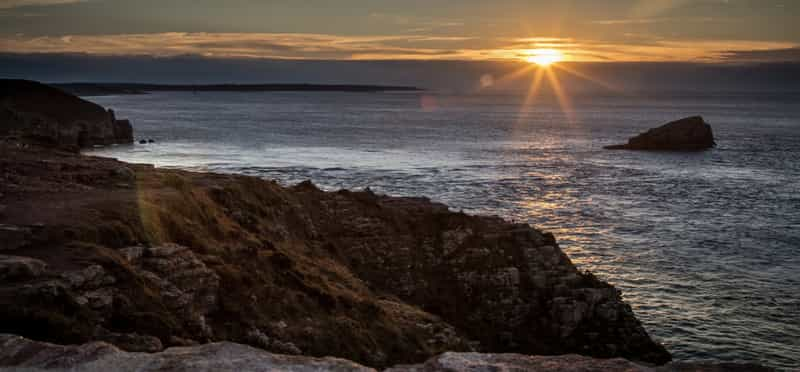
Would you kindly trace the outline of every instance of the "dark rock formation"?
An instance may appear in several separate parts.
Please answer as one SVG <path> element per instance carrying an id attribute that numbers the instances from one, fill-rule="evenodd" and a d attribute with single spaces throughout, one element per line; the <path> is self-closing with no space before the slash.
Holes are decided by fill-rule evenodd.
<path id="1" fill-rule="evenodd" d="M 511 224 L 497 218 L 467 216 L 422 198 L 392 198 L 365 192 L 322 192 L 308 182 L 289 189 L 252 177 L 183 172 L 47 150 L 0 145 L 0 194 L 5 194 L 6 212 L 0 219 L 4 231 L 19 238 L 2 254 L 39 260 L 42 267 L 19 274 L 0 282 L 0 331 L 52 342 L 79 343 L 102 339 L 127 350 L 147 350 L 217 341 L 235 341 L 282 353 L 343 357 L 373 366 L 418 362 L 445 351 L 515 352 L 533 354 L 577 353 L 601 357 L 624 357 L 658 364 L 671 359 L 662 346 L 652 341 L 614 287 L 576 269 L 551 236 L 525 225 Z"/>
<path id="2" fill-rule="evenodd" d="M 236 341 L 279 353 L 342 357 L 371 366 L 383 367 L 399 363 L 417 363 L 446 351 L 518 352 L 528 354 L 576 353 L 599 357 L 623 357 L 662 365 L 671 359 L 666 350 L 650 338 L 616 288 L 576 269 L 551 234 L 493 217 L 478 217 L 450 212 L 446 206 L 421 198 L 393 198 L 366 192 L 323 192 L 308 181 L 290 189 L 253 177 L 185 172 L 126 163 L 0 140 L 0 193 L 4 207 L 0 220 L 0 235 L 12 238 L 0 246 L 0 331 L 63 344 L 103 340 L 129 351 L 158 351 L 164 348 L 220 341 Z M 29 118 L 10 121 L 19 131 L 69 145 L 75 138 L 100 139 L 113 137 L 113 112 L 26 81 L 4 84 L 31 88 L 32 93 L 5 94 L 2 103 L 12 117 Z M 71 137 L 76 128 L 99 131 Z"/>
<path id="3" fill-rule="evenodd" d="M 621 145 L 606 146 L 605 149 L 646 150 L 687 151 L 693 151 L 702 150 L 714 147 L 715 143 L 711 127 L 699 116 L 694 116 L 674 121 L 657 128 L 651 129 L 648 131 L 630 139 L 627 144 Z"/>
<path id="4" fill-rule="evenodd" d="M 164 371 L 184 372 L 195 371 L 350 371 L 374 372 L 375 370 L 346 360 L 334 358 L 317 358 L 271 354 L 248 346 L 226 342 L 190 347 L 175 347 L 153 354 L 124 352 L 106 343 L 98 342 L 75 346 L 61 346 L 33 341 L 12 335 L 0 335 L 0 370 L 51 371 L 133 371 L 137 372 Z M 576 355 L 548 356 L 530 356 L 515 354 L 489 354 L 448 352 L 432 358 L 422 364 L 393 366 L 385 372 L 466 372 L 511 371 L 601 372 L 612 371 L 645 372 L 766 372 L 773 370 L 756 365 L 727 363 L 715 364 L 689 363 L 674 363 L 655 368 L 638 364 L 622 359 L 598 359 Z"/>
<path id="5" fill-rule="evenodd" d="M 117 120 L 112 110 L 107 111 L 98 105 L 81 99 L 58 89 L 32 81 L 0 79 L 0 137 L 15 137 L 45 145 L 76 149 L 90 146 L 132 142 L 132 128 L 128 120 Z"/>
<path id="6" fill-rule="evenodd" d="M 367 193 L 340 192 L 332 195 L 305 184 L 295 188 L 305 203 L 316 231 L 326 237 L 326 244 L 340 256 L 355 273 L 375 288 L 396 296 L 442 318 L 462 331 L 479 345 L 478 349 L 493 352 L 518 352 L 534 354 L 555 354 L 575 352 L 604 357 L 621 356 L 661 363 L 669 360 L 667 353 L 650 339 L 616 289 L 587 273 L 580 272 L 559 248 L 552 234 L 544 233 L 523 224 L 510 224 L 499 218 L 475 217 L 449 212 L 446 206 L 415 198 L 390 198 Z"/>

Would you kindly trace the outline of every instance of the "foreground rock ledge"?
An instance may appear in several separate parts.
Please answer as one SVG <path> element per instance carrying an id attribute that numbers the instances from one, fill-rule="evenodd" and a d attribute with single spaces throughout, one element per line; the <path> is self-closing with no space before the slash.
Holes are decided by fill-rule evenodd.
<path id="1" fill-rule="evenodd" d="M 78 346 L 63 346 L 31 341 L 14 335 L 0 335 L 0 370 L 49 371 L 116 371 L 120 372 L 177 371 L 297 371 L 371 371 L 375 370 L 344 359 L 303 357 L 272 354 L 248 346 L 226 342 L 190 347 L 175 347 L 154 354 L 125 352 L 107 343 L 96 342 Z M 754 365 L 724 364 L 699 364 L 673 363 L 656 368 L 649 367 L 622 359 L 598 359 L 575 355 L 549 356 L 530 356 L 515 354 L 454 353 L 448 352 L 430 359 L 423 364 L 393 366 L 386 372 L 515 371 L 605 371 L 652 372 L 706 371 L 710 372 L 735 371 L 771 371 L 769 369 Z"/>
<path id="2" fill-rule="evenodd" d="M 701 116 L 695 116 L 674 121 L 653 129 L 629 139 L 627 144 L 607 146 L 603 148 L 614 150 L 645 150 L 668 151 L 696 151 L 708 149 L 714 147 L 715 143 L 711 127 Z"/>

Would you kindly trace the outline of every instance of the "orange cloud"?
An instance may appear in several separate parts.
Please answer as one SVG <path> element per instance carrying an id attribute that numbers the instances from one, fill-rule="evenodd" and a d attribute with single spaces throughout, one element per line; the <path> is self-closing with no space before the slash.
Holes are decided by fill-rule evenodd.
<path id="1" fill-rule="evenodd" d="M 18 53 L 85 53 L 95 55 L 144 55 L 157 56 L 198 55 L 210 57 L 232 58 L 319 59 L 352 60 L 414 59 L 431 60 L 518 60 L 526 57 L 525 51 L 536 48 L 555 48 L 563 53 L 565 61 L 680 61 L 713 62 L 730 60 L 731 51 L 752 51 L 756 57 L 769 51 L 797 48 L 797 44 L 785 42 L 745 41 L 680 41 L 641 39 L 633 38 L 630 44 L 575 40 L 568 38 L 493 38 L 477 40 L 471 37 L 418 35 L 362 36 L 346 36 L 319 34 L 282 33 L 155 33 L 151 34 L 32 36 L 21 35 L 0 37 L 0 51 Z"/>

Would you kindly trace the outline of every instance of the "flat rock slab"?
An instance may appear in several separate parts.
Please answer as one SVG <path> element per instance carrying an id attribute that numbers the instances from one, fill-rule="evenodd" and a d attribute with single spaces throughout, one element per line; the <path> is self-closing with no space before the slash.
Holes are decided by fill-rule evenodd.
<path id="1" fill-rule="evenodd" d="M 14 335 L 0 334 L 0 371 L 134 371 L 138 372 L 161 371 L 310 371 L 377 371 L 345 359 L 279 355 L 244 345 L 226 342 L 186 347 L 173 347 L 157 353 L 126 352 L 104 342 L 94 342 L 76 346 L 65 346 L 33 341 Z M 590 372 L 613 371 L 640 372 L 718 372 L 727 371 L 740 372 L 749 371 L 756 372 L 773 370 L 759 365 L 727 363 L 716 364 L 692 363 L 672 363 L 659 367 L 646 366 L 621 358 L 601 359 L 571 354 L 556 356 L 534 356 L 515 354 L 495 354 L 447 352 L 431 358 L 422 364 L 399 365 L 386 369 L 387 372 L 446 372 L 529 371 Z"/>
<path id="2" fill-rule="evenodd" d="M 169 371 L 293 371 L 297 372 L 326 371 L 374 371 L 374 370 L 343 359 L 288 356 L 268 353 L 262 350 L 239 344 L 224 342 L 191 347 L 174 347 L 158 353 L 125 352 L 107 343 L 101 342 L 93 342 L 78 346 L 63 346 L 32 341 L 17 336 L 7 335 L 0 335 L 0 371 L 109 371 L 126 372 Z"/>
<path id="3" fill-rule="evenodd" d="M 644 150 L 667 151 L 697 151 L 711 148 L 715 146 L 714 136 L 710 125 L 700 116 L 694 116 L 674 121 L 653 129 L 629 139 L 627 144 L 607 146 L 603 148 L 614 150 Z"/>

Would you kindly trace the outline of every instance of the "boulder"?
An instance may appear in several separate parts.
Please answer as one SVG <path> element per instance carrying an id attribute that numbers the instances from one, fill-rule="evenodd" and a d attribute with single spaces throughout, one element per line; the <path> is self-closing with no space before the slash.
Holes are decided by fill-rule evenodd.
<path id="1" fill-rule="evenodd" d="M 5 255 L 0 255 L 0 280 L 27 279 L 38 277 L 44 272 L 47 266 L 46 263 L 40 260 L 28 257 L 13 256 Z"/>
<path id="2" fill-rule="evenodd" d="M 606 149 L 643 150 L 682 151 L 694 151 L 703 150 L 714 147 L 715 143 L 711 126 L 700 116 L 694 116 L 674 121 L 653 129 L 629 139 L 627 144 L 607 146 L 603 147 Z"/>
<path id="3" fill-rule="evenodd" d="M 24 80 L 0 79 L 0 138 L 5 137 L 19 138 L 42 145 L 74 149 L 99 145 L 131 143 L 133 139 L 130 121 L 116 119 L 114 112 L 55 88 L 36 82 Z"/>

